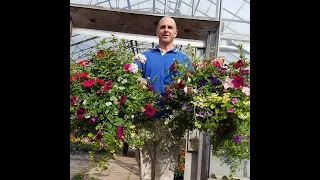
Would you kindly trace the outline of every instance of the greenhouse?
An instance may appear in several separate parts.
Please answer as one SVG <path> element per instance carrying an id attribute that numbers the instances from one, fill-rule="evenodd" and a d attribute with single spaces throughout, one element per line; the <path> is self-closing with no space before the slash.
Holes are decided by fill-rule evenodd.
<path id="1" fill-rule="evenodd" d="M 106 41 L 106 47 L 113 47 L 112 38 L 124 39 L 122 46 L 129 50 L 133 57 L 137 57 L 144 52 L 158 47 L 159 40 L 156 33 L 160 19 L 166 16 L 173 18 L 176 24 L 178 32 L 173 42 L 175 49 L 185 54 L 190 58 L 190 45 L 196 58 L 204 62 L 208 57 L 223 58 L 224 64 L 233 66 L 243 59 L 249 64 L 245 67 L 250 68 L 250 0 L 70 0 L 70 23 L 71 27 L 70 50 L 70 61 L 76 65 L 85 61 L 90 61 L 88 53 L 92 59 L 98 59 L 103 52 L 99 44 Z M 175 170 L 174 180 L 204 180 L 211 179 L 232 178 L 244 180 L 250 179 L 250 159 L 246 157 L 231 178 L 229 166 L 221 158 L 211 152 L 213 146 L 211 142 L 210 130 L 189 130 L 183 137 L 184 142 L 180 149 L 180 161 Z M 141 160 L 130 143 L 120 142 L 123 146 L 128 146 L 126 150 L 121 151 L 121 155 L 114 160 L 109 160 L 111 165 L 109 171 L 101 170 L 99 175 L 92 175 L 97 173 L 87 168 L 86 173 L 82 174 L 82 178 L 111 179 L 136 180 L 141 178 Z M 72 178 L 76 180 L 76 175 L 81 175 L 80 170 L 73 170 L 71 165 Z M 70 138 L 72 142 L 81 141 L 72 132 Z M 247 140 L 250 134 L 242 134 L 242 142 Z M 82 78 L 91 76 L 89 69 Z M 72 99 L 72 106 L 78 105 L 75 99 Z M 104 80 L 102 84 L 105 85 L 108 79 L 104 79 L 102 75 L 100 79 Z M 241 85 L 242 91 L 246 94 L 245 85 Z M 72 83 L 75 92 L 79 93 L 76 86 Z M 77 81 L 70 76 L 70 83 Z M 197 145 L 192 144 L 193 139 L 197 140 Z M 231 106 L 237 102 L 232 100 Z M 121 145 L 121 150 L 126 148 Z M 117 166 L 118 170 L 112 171 Z M 221 81 L 221 87 L 225 81 Z M 78 115 L 80 111 L 75 109 Z M 70 154 L 70 158 L 76 155 Z M 124 152 L 129 150 L 128 155 Z M 127 100 L 130 99 L 127 93 Z M 119 102 L 116 107 L 120 107 Z M 250 116 L 249 112 L 246 116 Z M 71 72 L 76 72 L 78 69 Z"/>

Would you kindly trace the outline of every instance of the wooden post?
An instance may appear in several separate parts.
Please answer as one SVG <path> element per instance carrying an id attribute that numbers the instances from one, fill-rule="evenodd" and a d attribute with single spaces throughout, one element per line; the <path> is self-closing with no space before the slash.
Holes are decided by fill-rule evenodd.
<path id="1" fill-rule="evenodd" d="M 204 131 L 203 146 L 203 151 L 202 172 L 202 180 L 207 180 L 209 177 L 210 161 L 211 146 L 210 141 L 210 129 L 208 129 L 205 133 Z"/>
<path id="2" fill-rule="evenodd" d="M 206 131 L 201 131 L 199 140 L 198 157 L 197 176 L 196 180 L 207 180 L 209 177 L 209 172 L 210 154 L 210 149 L 211 151 L 210 144 L 210 131 L 209 129 Z"/>
<path id="3" fill-rule="evenodd" d="M 196 180 L 202 180 L 202 168 L 203 162 L 202 164 L 203 156 L 203 141 L 204 137 L 203 139 L 204 134 L 202 130 L 200 133 L 198 148 L 198 156 L 197 171 Z"/>

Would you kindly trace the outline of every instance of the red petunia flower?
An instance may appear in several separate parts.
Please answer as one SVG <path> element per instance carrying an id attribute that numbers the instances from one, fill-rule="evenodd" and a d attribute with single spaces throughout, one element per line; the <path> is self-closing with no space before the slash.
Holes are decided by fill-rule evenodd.
<path id="1" fill-rule="evenodd" d="M 150 91 L 154 91 L 155 93 L 155 89 L 153 88 L 154 87 L 148 84 L 146 86 Z"/>
<path id="2" fill-rule="evenodd" d="M 123 66 L 123 70 L 128 71 L 128 70 L 130 66 L 130 64 L 124 64 Z"/>
<path id="3" fill-rule="evenodd" d="M 176 86 L 175 85 L 176 89 L 183 89 L 185 86 L 184 80 L 181 80 Z"/>
<path id="4" fill-rule="evenodd" d="M 86 66 L 88 63 L 88 61 L 86 60 L 84 60 L 77 63 L 82 66 Z"/>
<path id="5" fill-rule="evenodd" d="M 111 90 L 112 86 L 112 82 L 110 79 L 107 83 L 106 85 L 105 83 L 103 90 L 104 92 L 108 92 L 110 88 Z"/>
<path id="6" fill-rule="evenodd" d="M 77 76 L 80 78 L 87 78 L 88 76 L 89 75 L 84 72 L 81 73 Z"/>
<path id="7" fill-rule="evenodd" d="M 104 52 L 103 50 L 99 50 L 97 53 L 97 56 L 98 58 L 102 57 L 102 56 Z"/>
<path id="8" fill-rule="evenodd" d="M 106 83 L 104 81 L 98 78 L 96 78 L 96 80 L 99 84 L 104 85 Z"/>
<path id="9" fill-rule="evenodd" d="M 116 105 L 119 105 L 124 104 L 126 101 L 126 96 L 121 96 L 120 102 Z"/>
<path id="10" fill-rule="evenodd" d="M 175 72 L 177 72 L 176 66 L 174 66 L 178 63 L 176 62 L 174 62 L 170 67 L 170 69 L 174 71 Z"/>
<path id="11" fill-rule="evenodd" d="M 144 109 L 147 115 L 149 116 L 153 116 L 155 112 L 155 107 L 154 109 L 151 105 L 147 104 L 144 106 Z"/>
<path id="12" fill-rule="evenodd" d="M 93 79 L 91 79 L 83 82 L 83 86 L 88 87 L 90 87 L 94 84 L 95 80 Z"/>
<path id="13" fill-rule="evenodd" d="M 237 69 L 243 66 L 245 66 L 245 64 L 243 60 L 239 60 L 232 66 Z"/>
<path id="14" fill-rule="evenodd" d="M 236 76 L 232 81 L 233 84 L 235 88 L 239 88 L 239 87 L 244 85 L 244 78 L 240 76 Z"/>

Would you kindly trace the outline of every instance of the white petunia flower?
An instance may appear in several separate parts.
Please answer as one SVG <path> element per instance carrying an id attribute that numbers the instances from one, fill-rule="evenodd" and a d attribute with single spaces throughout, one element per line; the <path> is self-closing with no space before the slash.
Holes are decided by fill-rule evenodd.
<path id="1" fill-rule="evenodd" d="M 135 56 L 133 59 L 138 61 L 143 64 L 145 64 L 146 60 L 146 57 L 142 54 L 140 53 L 136 55 Z"/>
<path id="2" fill-rule="evenodd" d="M 137 73 L 138 71 L 138 65 L 137 65 L 133 63 L 129 66 L 128 70 L 133 73 Z"/>

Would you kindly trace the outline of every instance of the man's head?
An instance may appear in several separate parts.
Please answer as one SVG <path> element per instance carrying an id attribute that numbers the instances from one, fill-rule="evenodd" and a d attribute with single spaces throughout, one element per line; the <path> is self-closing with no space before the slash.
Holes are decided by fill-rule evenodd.
<path id="1" fill-rule="evenodd" d="M 170 17 L 166 16 L 167 17 L 164 17 L 159 21 L 158 26 L 156 32 L 156 34 L 159 39 L 159 44 L 168 45 L 172 43 L 173 43 L 173 39 L 176 37 L 178 32 L 175 21 Z"/>

